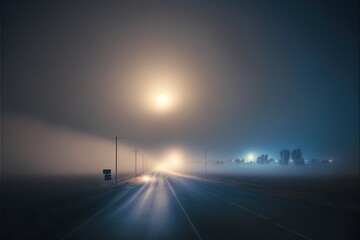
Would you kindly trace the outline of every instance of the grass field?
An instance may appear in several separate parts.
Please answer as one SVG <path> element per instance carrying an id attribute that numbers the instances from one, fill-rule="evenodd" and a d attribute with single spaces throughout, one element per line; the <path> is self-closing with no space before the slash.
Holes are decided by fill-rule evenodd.
<path id="1" fill-rule="evenodd" d="M 303 176 L 245 176 L 233 174 L 228 175 L 222 174 L 208 174 L 207 179 L 229 183 L 246 189 L 292 200 L 329 208 L 353 212 L 360 214 L 360 181 L 358 177 L 352 176 L 329 176 L 325 177 Z"/>
<path id="2" fill-rule="evenodd" d="M 35 177 L 11 178 L 3 179 L 2 188 L 2 235 L 3 239 L 60 239 L 64 236 L 76 226 L 115 196 L 115 191 L 111 191 L 107 192 L 107 187 L 102 175 L 74 175 L 70 176 Z M 124 180 L 120 185 L 119 190 L 128 183 Z"/>

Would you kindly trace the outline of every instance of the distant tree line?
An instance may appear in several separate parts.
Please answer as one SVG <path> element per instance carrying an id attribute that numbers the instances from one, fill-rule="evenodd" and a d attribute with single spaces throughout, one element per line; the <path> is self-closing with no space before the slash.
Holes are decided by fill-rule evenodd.
<path id="1" fill-rule="evenodd" d="M 275 160 L 272 158 L 269 159 L 268 156 L 268 154 L 263 154 L 261 155 L 257 158 L 256 163 L 261 164 L 268 164 L 275 163 Z"/>
<path id="2" fill-rule="evenodd" d="M 289 165 L 290 161 L 291 160 L 292 160 L 294 164 L 300 166 L 305 165 L 305 161 L 302 155 L 302 151 L 298 148 L 299 149 L 294 149 L 291 151 L 288 149 L 284 149 L 280 151 L 280 158 L 278 162 L 281 165 Z M 245 159 L 238 159 L 240 158 L 224 160 L 219 160 L 213 161 L 217 164 L 231 164 L 233 163 L 238 164 L 242 164 L 246 163 L 253 164 L 253 163 L 265 165 L 263 164 L 270 164 L 277 163 L 274 158 L 269 158 L 268 154 L 261 154 L 261 155 L 257 157 L 256 161 L 245 161 Z M 312 165 L 319 164 L 324 164 L 335 165 L 339 164 L 339 162 L 332 159 L 316 160 L 318 159 L 312 159 L 307 162 L 307 163 Z"/>

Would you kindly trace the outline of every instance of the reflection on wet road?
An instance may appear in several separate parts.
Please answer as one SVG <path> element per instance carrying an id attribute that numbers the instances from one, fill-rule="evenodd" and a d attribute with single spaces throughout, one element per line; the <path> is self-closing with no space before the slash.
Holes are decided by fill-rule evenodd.
<path id="1" fill-rule="evenodd" d="M 108 205 L 67 235 L 66 239 L 200 239 L 358 239 L 357 225 L 359 221 L 357 216 L 347 215 L 331 212 L 311 206 L 276 198 L 220 183 L 194 178 L 175 175 L 167 172 L 155 172 L 147 177 L 143 177 L 142 181 L 119 193 L 118 197 Z"/>
<path id="2" fill-rule="evenodd" d="M 151 175 L 150 179 L 146 179 L 135 186 L 128 192 L 80 228 L 71 234 L 67 239 L 175 239 L 197 239 L 196 235 L 189 224 L 187 219 L 175 198 L 161 172 L 156 172 Z"/>

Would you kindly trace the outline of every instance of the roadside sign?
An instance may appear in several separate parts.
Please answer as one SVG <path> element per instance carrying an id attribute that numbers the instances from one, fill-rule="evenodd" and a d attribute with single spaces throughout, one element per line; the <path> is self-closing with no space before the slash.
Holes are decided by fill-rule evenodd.
<path id="1" fill-rule="evenodd" d="M 112 180 L 111 179 L 111 175 L 109 174 L 105 174 L 104 177 L 106 181 Z"/>
<path id="2" fill-rule="evenodd" d="M 111 169 L 103 169 L 103 174 L 111 174 Z"/>

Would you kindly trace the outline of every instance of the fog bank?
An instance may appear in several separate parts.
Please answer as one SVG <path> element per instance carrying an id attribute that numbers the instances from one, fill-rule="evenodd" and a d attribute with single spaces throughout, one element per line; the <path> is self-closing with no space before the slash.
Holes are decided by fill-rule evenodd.
<path id="1" fill-rule="evenodd" d="M 43 175 L 66 174 L 102 174 L 102 168 L 108 168 L 115 169 L 115 141 L 111 135 L 108 138 L 96 136 L 65 127 L 52 124 L 48 122 L 22 115 L 8 113 L 3 115 L 2 130 L 2 174 L 7 175 Z M 134 146 L 127 145 L 123 140 L 118 141 L 118 172 L 127 172 L 134 171 Z"/>

